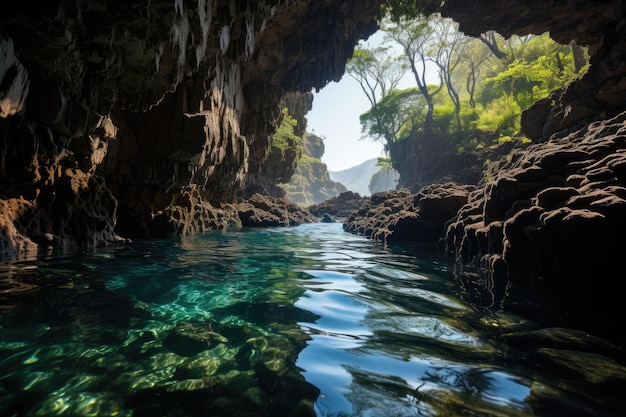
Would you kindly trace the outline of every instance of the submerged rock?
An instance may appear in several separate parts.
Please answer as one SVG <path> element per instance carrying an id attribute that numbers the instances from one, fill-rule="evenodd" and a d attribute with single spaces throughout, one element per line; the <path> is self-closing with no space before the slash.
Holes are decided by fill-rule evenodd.
<path id="1" fill-rule="evenodd" d="M 548 303 L 559 306 L 564 325 L 595 331 L 601 336 L 616 341 L 624 339 L 606 318 L 621 315 L 621 291 L 615 291 L 615 272 L 623 269 L 622 260 L 623 244 L 613 236 L 626 228 L 626 177 L 623 170 L 626 148 L 626 111 L 610 119 L 594 123 L 572 133 L 554 136 L 550 141 L 512 152 L 508 157 L 492 162 L 488 175 L 494 179 L 469 195 L 468 202 L 448 225 L 445 240 L 446 249 L 462 264 L 479 266 L 492 271 L 497 266 L 511 282 L 532 290 Z"/>
<path id="2" fill-rule="evenodd" d="M 182 356 L 193 356 L 201 352 L 210 348 L 214 345 L 220 343 L 227 343 L 228 339 L 221 335 L 213 331 L 211 326 L 197 327 L 185 322 L 181 322 L 176 325 L 168 334 L 164 340 L 164 346 L 172 352 Z"/>
<path id="3" fill-rule="evenodd" d="M 616 393 L 621 392 L 626 388 L 626 367 L 615 361 L 605 356 L 593 353 L 570 350 L 560 349 L 540 348 L 532 356 L 533 360 L 540 364 L 545 371 L 550 370 L 557 374 L 564 375 L 569 378 L 574 379 L 583 379 L 587 382 L 598 385 L 604 385 Z"/>
<path id="4" fill-rule="evenodd" d="M 556 328 L 544 328 L 525 331 L 509 332 L 503 334 L 503 337 L 510 346 L 529 351 L 545 348 L 550 348 L 566 350 L 576 350 L 599 354 L 618 359 L 623 355 L 620 348 L 600 338 L 594 336 L 588 333 L 572 329 Z"/>

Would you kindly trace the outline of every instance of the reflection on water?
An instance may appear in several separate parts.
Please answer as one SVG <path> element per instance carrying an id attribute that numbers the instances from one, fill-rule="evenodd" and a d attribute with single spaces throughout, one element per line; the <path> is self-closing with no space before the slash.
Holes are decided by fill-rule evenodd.
<path id="1" fill-rule="evenodd" d="M 568 329 L 549 328 L 515 314 L 524 300 L 508 287 L 498 295 L 489 284 L 472 286 L 467 282 L 484 280 L 478 273 L 467 278 L 456 273 L 453 265 L 429 247 L 382 247 L 377 243 L 343 232 L 340 225 L 318 224 L 291 228 L 218 232 L 183 240 L 146 241 L 89 254 L 77 254 L 0 265 L 0 415 L 5 416 L 364 416 L 625 416 L 626 371 L 621 351 L 603 340 Z"/>

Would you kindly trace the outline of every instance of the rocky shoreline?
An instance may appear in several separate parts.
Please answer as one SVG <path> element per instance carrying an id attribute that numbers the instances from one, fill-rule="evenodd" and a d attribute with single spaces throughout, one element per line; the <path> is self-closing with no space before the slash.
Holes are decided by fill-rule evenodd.
<path id="1" fill-rule="evenodd" d="M 449 182 L 428 185 L 415 192 L 404 189 L 375 194 L 360 201 L 360 207 L 345 216 L 344 230 L 384 242 L 413 241 L 437 243 L 462 267 L 477 268 L 490 274 L 488 285 L 506 286 L 509 282 L 527 289 L 545 302 L 554 304 L 562 313 L 562 320 L 577 327 L 598 330 L 613 339 L 619 339 L 609 318 L 621 316 L 620 292 L 615 289 L 623 272 L 621 235 L 626 229 L 626 111 L 612 118 L 594 123 L 562 137 L 554 137 L 548 142 L 517 150 L 491 163 L 486 173 L 490 180 L 481 185 L 467 185 Z M 328 213 L 340 212 L 339 208 L 330 209 L 328 205 L 344 201 L 341 197 L 326 202 Z"/>

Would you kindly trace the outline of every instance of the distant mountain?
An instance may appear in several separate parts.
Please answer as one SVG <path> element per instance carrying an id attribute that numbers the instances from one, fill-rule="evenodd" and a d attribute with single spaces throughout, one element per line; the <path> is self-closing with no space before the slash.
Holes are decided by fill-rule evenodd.
<path id="1" fill-rule="evenodd" d="M 371 177 L 379 171 L 380 167 L 376 165 L 377 161 L 377 158 L 373 158 L 353 167 L 339 171 L 329 171 L 330 178 L 334 181 L 341 183 L 350 191 L 358 193 L 362 196 L 367 196 L 371 195 L 369 188 Z M 390 189 L 395 188 L 395 183 L 390 185 Z"/>

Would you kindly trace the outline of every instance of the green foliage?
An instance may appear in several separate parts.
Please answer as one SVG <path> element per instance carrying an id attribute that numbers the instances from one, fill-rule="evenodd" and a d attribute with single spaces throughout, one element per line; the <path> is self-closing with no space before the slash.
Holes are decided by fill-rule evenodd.
<path id="1" fill-rule="evenodd" d="M 482 111 L 482 107 L 471 106 L 464 100 L 461 107 L 460 116 L 463 130 L 467 132 L 475 129 L 479 118 Z"/>
<path id="2" fill-rule="evenodd" d="M 492 74 L 483 80 L 483 90 L 491 92 L 483 97 L 493 100 L 493 92 L 507 92 L 513 96 L 523 110 L 539 99 L 546 97 L 555 89 L 565 85 L 577 76 L 575 69 L 573 49 L 569 46 L 561 46 L 549 38 L 548 33 L 540 36 L 531 37 L 525 43 L 519 42 L 513 45 L 513 51 L 515 58 L 503 68 L 495 68 Z"/>
<path id="3" fill-rule="evenodd" d="M 513 97 L 514 96 L 504 94 L 504 95 L 488 104 L 484 111 L 480 114 L 477 123 L 477 128 L 487 132 L 497 133 L 504 136 L 509 135 L 513 135 L 519 132 L 521 111 L 520 107 Z"/>
<path id="4" fill-rule="evenodd" d="M 305 153 L 303 153 L 298 161 L 298 166 L 300 166 L 315 163 L 321 163 L 321 160 L 317 158 L 312 157 L 309 155 Z"/>
<path id="5" fill-rule="evenodd" d="M 380 171 L 386 172 L 391 170 L 393 169 L 392 162 L 391 158 L 388 158 L 378 157 L 376 162 L 376 166 L 380 167 Z"/>
<path id="6" fill-rule="evenodd" d="M 501 144 L 512 142 L 513 138 L 510 136 L 502 136 L 497 139 L 497 143 L 500 145 Z"/>
<path id="7" fill-rule="evenodd" d="M 274 134 L 270 139 L 271 146 L 284 151 L 288 149 L 293 149 L 297 151 L 297 153 L 301 153 L 303 148 L 302 139 L 294 133 L 294 129 L 297 125 L 297 120 L 290 116 L 286 107 L 282 111 L 282 118 L 281 123 Z"/>
<path id="8" fill-rule="evenodd" d="M 434 107 L 433 116 L 433 132 L 440 136 L 445 135 L 451 133 L 454 127 L 455 108 L 453 103 L 448 99 L 443 103 L 439 104 Z"/>
<path id="9" fill-rule="evenodd" d="M 422 96 L 417 88 L 411 88 L 402 90 L 391 90 L 376 106 L 359 116 L 363 132 L 369 136 L 390 143 L 403 139 L 407 137 L 418 128 L 424 117 L 425 110 Z"/>
<path id="10" fill-rule="evenodd" d="M 586 55 L 583 49 L 574 45 L 561 45 L 553 41 L 547 33 L 539 36 L 513 37 L 506 39 L 491 30 L 477 38 L 467 38 L 458 32 L 455 23 L 439 16 L 437 2 L 427 2 L 431 10 L 424 9 L 423 1 L 387 0 L 383 7 L 386 18 L 383 22 L 387 44 L 395 45 L 395 49 L 384 47 L 369 51 L 359 48 L 349 67 L 349 73 L 367 74 L 374 83 L 363 82 L 366 78 L 360 78 L 361 86 L 372 104 L 371 108 L 360 116 L 362 131 L 365 136 L 385 143 L 385 148 L 395 159 L 394 166 L 407 165 L 409 175 L 422 175 L 411 164 L 424 166 L 446 152 L 495 146 L 512 141 L 528 142 L 527 138 L 519 137 L 521 112 L 538 100 L 549 96 L 554 90 L 565 86 L 584 71 Z M 397 84 L 398 72 L 385 72 L 383 63 L 397 62 L 388 54 L 397 50 L 414 79 L 416 87 L 402 90 L 384 87 Z M 432 69 L 434 65 L 440 80 L 433 80 Z"/>
<path id="11" fill-rule="evenodd" d="M 368 99 L 372 107 L 376 107 L 379 100 L 384 97 L 391 91 L 396 88 L 400 80 L 406 71 L 406 65 L 401 58 L 390 55 L 389 51 L 390 47 L 379 47 L 372 49 L 366 49 L 359 47 L 355 49 L 352 57 L 347 62 L 346 70 L 349 75 L 358 82 L 362 90 Z"/>
<path id="12" fill-rule="evenodd" d="M 305 132 L 303 140 L 304 150 L 300 156 L 294 173 L 291 177 L 288 183 L 279 185 L 286 193 L 286 197 L 293 202 L 305 206 L 321 202 L 337 195 L 345 190 L 344 186 L 331 180 L 328 173 L 326 166 L 318 157 L 310 155 L 312 154 L 321 156 L 323 153 L 323 138 L 322 138 L 311 133 Z"/>

